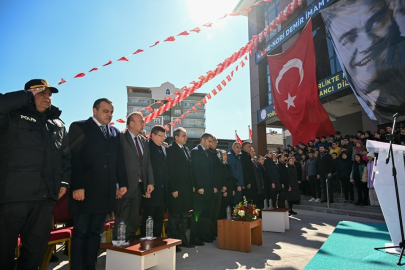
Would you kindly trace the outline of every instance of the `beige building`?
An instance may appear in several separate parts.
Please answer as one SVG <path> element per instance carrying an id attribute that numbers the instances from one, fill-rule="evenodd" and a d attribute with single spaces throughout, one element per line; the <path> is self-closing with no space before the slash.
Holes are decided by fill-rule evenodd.
<path id="1" fill-rule="evenodd" d="M 200 138 L 205 131 L 205 105 L 201 102 L 202 107 L 197 106 L 197 102 L 207 95 L 204 93 L 194 93 L 170 109 L 147 124 L 146 124 L 145 129 L 147 133 L 150 133 L 151 128 L 155 125 L 167 125 L 171 129 L 165 134 L 172 137 L 174 128 L 180 127 L 186 128 L 188 137 L 193 138 Z M 150 105 L 155 110 L 163 105 L 153 104 L 159 100 L 163 103 L 168 102 L 163 99 L 167 96 L 169 96 L 173 99 L 177 96 L 173 93 L 177 91 L 183 92 L 183 90 L 175 87 L 174 85 L 169 82 L 164 82 L 161 86 L 155 87 L 145 87 L 127 86 L 127 93 L 128 97 L 127 108 L 127 114 L 140 110 Z M 168 124 L 173 121 L 174 122 L 176 118 L 180 118 L 180 123 L 176 123 L 175 127 Z M 148 116 L 151 112 L 147 110 L 143 110 L 144 116 Z M 194 105 L 198 110 L 195 112 L 191 109 Z M 183 119 L 179 117 L 184 114 L 185 118 Z M 190 113 L 185 113 L 190 110 Z"/>

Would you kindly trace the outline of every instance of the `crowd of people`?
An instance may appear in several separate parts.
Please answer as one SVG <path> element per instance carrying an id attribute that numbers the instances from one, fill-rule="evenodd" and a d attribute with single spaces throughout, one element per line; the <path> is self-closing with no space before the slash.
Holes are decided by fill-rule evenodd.
<path id="1" fill-rule="evenodd" d="M 346 203 L 353 203 L 354 198 L 353 185 L 358 189 L 358 205 L 379 205 L 373 187 L 374 153 L 368 153 L 364 147 L 367 139 L 385 140 L 384 129 L 377 133 L 358 132 L 356 136 L 341 136 L 340 131 L 333 135 L 284 149 L 268 150 L 258 156 L 250 141 L 234 142 L 230 150 L 217 149 L 218 142 L 214 135 L 205 132 L 201 137 L 200 143 L 191 150 L 186 147 L 187 130 L 179 126 L 173 133 L 173 142 L 169 145 L 165 143 L 166 130 L 158 124 L 152 128 L 149 141 L 143 134 L 145 123 L 142 113 L 134 112 L 127 117 L 127 128 L 123 133 L 110 124 L 114 108 L 111 100 L 104 98 L 96 100 L 93 105 L 93 115 L 86 120 L 72 122 L 68 133 L 60 117 L 61 111 L 52 104 L 52 95 L 59 91 L 44 80 L 37 79 L 27 82 L 23 90 L 0 95 L 0 237 L 0 269 L 13 269 L 17 238 L 21 237 L 22 246 L 18 262 L 18 269 L 36 269 L 40 264 L 45 253 L 50 233 L 54 202 L 68 193 L 69 199 L 68 212 L 74 215 L 72 236 L 71 269 L 95 269 L 100 239 L 107 213 L 114 211 L 116 224 L 124 222 L 126 226 L 126 241 L 134 240 L 139 227 L 141 232 L 140 237 L 146 234 L 146 220 L 149 215 L 154 219 L 153 236 L 161 236 L 165 211 L 169 213 L 167 232 L 169 237 L 183 240 L 181 247 L 189 248 L 213 242 L 217 234 L 217 219 L 226 218 L 226 208 L 238 204 L 244 196 L 259 208 L 264 207 L 264 200 L 270 200 L 273 207 L 285 208 L 287 200 L 290 215 L 298 214 L 293 210 L 293 205 L 299 203 L 302 194 L 311 195 L 310 201 L 333 203 L 333 182 L 340 180 L 344 188 Z M 399 131 L 395 136 L 395 143 L 404 144 L 405 127 L 401 125 Z M 113 232 L 113 238 L 117 239 L 116 225 Z M 326 184 L 328 180 L 329 196 L 326 196 Z M 186 230 L 190 226 L 190 239 L 186 235 Z"/>

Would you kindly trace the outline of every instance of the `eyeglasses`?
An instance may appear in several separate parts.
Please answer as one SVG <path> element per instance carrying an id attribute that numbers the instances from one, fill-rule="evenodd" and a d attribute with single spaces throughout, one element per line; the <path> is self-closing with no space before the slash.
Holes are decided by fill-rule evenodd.
<path id="1" fill-rule="evenodd" d="M 162 138 L 166 139 L 168 137 L 166 135 L 154 134 Z"/>

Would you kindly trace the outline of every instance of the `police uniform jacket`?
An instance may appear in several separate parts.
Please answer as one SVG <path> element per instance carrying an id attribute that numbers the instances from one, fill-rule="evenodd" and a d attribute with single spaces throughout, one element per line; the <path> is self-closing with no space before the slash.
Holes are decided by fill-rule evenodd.
<path id="1" fill-rule="evenodd" d="M 67 187 L 70 181 L 70 156 L 64 123 L 59 118 L 62 112 L 53 105 L 43 113 L 36 111 L 33 94 L 22 90 L 0 95 L 0 204 L 11 202 L 43 200 L 49 198 L 57 200 L 61 185 Z"/>

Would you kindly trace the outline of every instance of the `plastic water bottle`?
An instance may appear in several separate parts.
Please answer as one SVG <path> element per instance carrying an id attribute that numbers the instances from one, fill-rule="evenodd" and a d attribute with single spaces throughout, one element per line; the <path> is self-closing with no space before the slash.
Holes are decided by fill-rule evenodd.
<path id="1" fill-rule="evenodd" d="M 269 209 L 274 209 L 272 202 L 272 199 L 269 199 Z"/>
<path id="2" fill-rule="evenodd" d="M 264 209 L 268 209 L 269 208 L 267 204 L 267 200 L 265 198 L 264 201 Z"/>
<path id="3" fill-rule="evenodd" d="M 153 220 L 151 216 L 149 216 L 146 222 L 146 239 L 150 239 L 149 240 L 153 239 Z"/>
<path id="4" fill-rule="evenodd" d="M 231 207 L 229 206 L 226 208 L 227 220 L 231 220 L 232 219 L 231 214 Z"/>
<path id="5" fill-rule="evenodd" d="M 117 240 L 119 243 L 123 243 L 125 242 L 126 234 L 126 226 L 124 222 L 125 221 L 121 221 L 118 226 L 117 239 Z"/>

